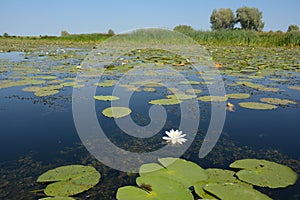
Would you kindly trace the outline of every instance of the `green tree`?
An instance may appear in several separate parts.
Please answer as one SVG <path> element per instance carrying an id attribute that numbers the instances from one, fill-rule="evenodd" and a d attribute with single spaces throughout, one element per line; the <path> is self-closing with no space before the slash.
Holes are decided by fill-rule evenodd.
<path id="1" fill-rule="evenodd" d="M 253 30 L 258 31 L 262 31 L 263 27 L 264 27 L 264 23 L 262 20 L 262 12 L 260 12 L 257 8 L 253 8 L 247 7 L 243 6 L 245 7 L 238 8 L 236 12 L 236 22 L 239 22 L 240 24 L 242 29 Z"/>
<path id="2" fill-rule="evenodd" d="M 3 35 L 4 37 L 8 37 L 9 35 L 9 34 L 5 32 Z"/>
<path id="3" fill-rule="evenodd" d="M 62 30 L 61 33 L 61 35 L 62 37 L 70 35 L 66 30 Z"/>
<path id="4" fill-rule="evenodd" d="M 229 29 L 233 29 L 235 24 L 235 19 L 234 14 L 232 10 L 228 8 L 221 8 L 218 10 L 213 10 L 211 15 L 210 17 L 210 21 L 212 30 Z"/>
<path id="5" fill-rule="evenodd" d="M 174 26 L 173 30 L 184 34 L 187 35 L 191 36 L 194 32 L 195 34 L 195 30 L 190 26 L 186 25 L 179 25 L 175 27 Z"/>
<path id="6" fill-rule="evenodd" d="M 287 32 L 295 31 L 299 31 L 299 27 L 297 25 L 293 24 L 289 26 Z"/>
<path id="7" fill-rule="evenodd" d="M 115 35 L 114 31 L 111 29 L 108 30 L 108 35 L 112 36 Z"/>

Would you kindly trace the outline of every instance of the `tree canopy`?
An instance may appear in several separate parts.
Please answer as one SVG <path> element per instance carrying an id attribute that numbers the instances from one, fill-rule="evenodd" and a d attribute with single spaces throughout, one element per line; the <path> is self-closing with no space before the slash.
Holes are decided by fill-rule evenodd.
<path id="1" fill-rule="evenodd" d="M 264 27 L 264 23 L 262 20 L 262 12 L 260 12 L 257 8 L 253 8 L 247 7 L 243 6 L 245 7 L 238 8 L 236 11 L 236 20 L 237 24 L 239 22 L 241 26 L 242 29 L 253 30 L 258 31 L 262 31 L 263 27 Z"/>
<path id="2" fill-rule="evenodd" d="M 299 31 L 299 26 L 298 26 L 294 24 L 293 24 L 289 26 L 287 32 L 295 31 Z"/>
<path id="3" fill-rule="evenodd" d="M 235 19 L 234 14 L 232 10 L 228 8 L 219 8 L 221 9 L 217 10 L 214 9 L 210 17 L 211 28 L 214 30 L 227 29 L 233 29 L 235 24 Z"/>

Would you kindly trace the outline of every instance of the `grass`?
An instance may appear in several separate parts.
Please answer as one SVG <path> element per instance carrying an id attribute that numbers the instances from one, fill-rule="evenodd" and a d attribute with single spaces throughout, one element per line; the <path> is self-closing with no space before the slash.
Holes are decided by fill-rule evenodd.
<path id="1" fill-rule="evenodd" d="M 201 45 L 214 46 L 239 46 L 284 47 L 300 47 L 300 31 L 286 32 L 258 32 L 242 30 L 232 30 L 210 31 L 200 31 L 190 30 L 182 33 L 189 36 Z M 59 47 L 61 45 L 73 47 L 76 47 L 76 45 L 92 47 L 112 36 L 111 35 L 100 33 L 94 33 L 92 34 L 73 34 L 65 36 L 24 36 L 12 36 L 6 37 L 0 36 L 0 51 L 33 51 L 38 46 L 46 46 L 50 45 Z M 137 34 L 135 33 L 130 35 L 130 37 L 125 37 L 128 43 L 141 43 L 150 39 L 166 39 L 165 42 L 172 44 L 180 42 L 182 36 L 174 33 L 168 35 L 166 31 L 156 32 L 154 30 L 152 35 L 142 31 Z M 122 36 L 118 36 L 122 42 Z M 161 32 L 161 36 L 157 34 Z"/>
<path id="2" fill-rule="evenodd" d="M 285 32 L 260 32 L 241 30 L 221 30 L 219 31 L 191 31 L 185 34 L 191 37 L 195 40 L 202 45 L 206 45 L 229 46 L 253 46 L 274 47 L 284 46 L 293 47 L 300 46 L 300 31 L 296 31 L 284 33 Z"/>

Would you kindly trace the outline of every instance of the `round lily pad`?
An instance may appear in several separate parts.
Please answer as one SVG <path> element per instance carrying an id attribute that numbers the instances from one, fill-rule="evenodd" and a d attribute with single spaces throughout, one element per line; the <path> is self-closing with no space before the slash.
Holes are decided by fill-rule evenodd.
<path id="1" fill-rule="evenodd" d="M 232 93 L 230 94 L 226 94 L 227 99 L 228 98 L 235 99 L 245 99 L 250 97 L 250 94 L 244 93 Z"/>
<path id="2" fill-rule="evenodd" d="M 104 101 L 112 101 L 117 100 L 120 98 L 116 96 L 102 95 L 98 95 L 100 96 L 94 96 L 94 99 Z"/>
<path id="3" fill-rule="evenodd" d="M 59 93 L 59 90 L 40 90 L 36 92 L 35 91 L 34 95 L 40 97 L 49 96 Z"/>
<path id="4" fill-rule="evenodd" d="M 250 159 L 245 159 L 241 160 L 238 160 L 231 164 L 230 165 L 231 168 L 235 168 L 242 169 L 235 174 L 241 180 L 251 184 L 263 187 L 276 188 L 282 188 L 291 185 L 295 184 L 297 178 L 297 174 L 292 169 L 287 166 L 283 165 L 277 163 L 264 160 Z"/>
<path id="5" fill-rule="evenodd" d="M 255 200 L 271 200 L 271 198 L 264 194 L 250 187 L 246 187 L 240 184 L 236 183 L 221 183 L 223 184 L 215 183 L 210 183 L 204 186 L 204 190 L 223 200 L 231 200 L 235 199 L 244 200 L 250 200 L 248 199 Z"/>
<path id="6" fill-rule="evenodd" d="M 193 94 L 198 94 L 202 92 L 202 90 L 200 89 L 188 89 L 187 88 L 186 93 Z"/>
<path id="7" fill-rule="evenodd" d="M 277 108 L 277 106 L 264 103 L 254 102 L 241 102 L 238 104 L 242 107 L 250 109 L 261 110 L 269 110 Z"/>
<path id="8" fill-rule="evenodd" d="M 159 105 L 171 105 L 180 104 L 181 102 L 180 100 L 173 98 L 169 98 L 167 99 L 160 99 L 152 100 L 149 102 L 150 104 Z"/>
<path id="9" fill-rule="evenodd" d="M 155 88 L 147 87 L 146 87 L 142 89 L 146 92 L 155 92 L 157 90 Z"/>
<path id="10" fill-rule="evenodd" d="M 118 200 L 127 200 L 138 199 L 142 200 L 146 199 L 153 200 L 162 200 L 177 199 L 192 200 L 194 199 L 192 193 L 188 190 L 180 183 L 171 179 L 164 177 L 138 177 L 136 181 L 139 187 L 129 186 L 119 188 L 116 195 Z"/>
<path id="11" fill-rule="evenodd" d="M 32 86 L 23 88 L 22 87 L 22 91 L 31 92 L 36 92 L 40 90 L 42 88 L 38 86 Z"/>
<path id="12" fill-rule="evenodd" d="M 165 96 L 168 98 L 175 99 L 183 100 L 196 98 L 196 95 L 186 94 L 175 94 L 177 95 L 173 94 L 175 95 L 169 95 Z"/>
<path id="13" fill-rule="evenodd" d="M 228 98 L 225 96 L 200 96 L 202 97 L 198 97 L 197 99 L 205 102 L 210 102 L 214 101 L 215 102 L 219 102 L 226 101 Z"/>
<path id="14" fill-rule="evenodd" d="M 104 109 L 101 113 L 107 117 L 112 118 L 120 118 L 128 115 L 132 112 L 131 109 L 130 109 L 126 107 L 111 107 Z"/>
<path id="15" fill-rule="evenodd" d="M 44 198 L 38 199 L 41 200 L 77 200 L 71 197 L 46 197 Z"/>
<path id="16" fill-rule="evenodd" d="M 290 86 L 287 88 L 295 90 L 300 90 L 300 86 Z"/>
<path id="17" fill-rule="evenodd" d="M 37 182 L 43 183 L 46 182 L 55 182 L 50 184 L 46 187 L 44 191 L 46 195 L 51 196 L 57 196 L 62 197 L 74 195 L 80 193 L 89 189 L 96 185 L 98 183 L 101 176 L 99 172 L 94 168 L 90 166 L 74 165 L 70 165 L 68 166 L 62 166 L 48 171 L 38 177 Z"/>
<path id="18" fill-rule="evenodd" d="M 149 177 L 151 180 L 151 177 L 165 177 L 179 182 L 185 186 L 187 188 L 194 185 L 195 183 L 199 181 L 203 181 L 207 179 L 207 175 L 205 170 L 198 165 L 192 162 L 181 159 L 173 158 L 162 158 L 160 159 L 159 160 L 160 164 L 156 163 L 151 163 L 142 165 L 140 168 L 139 173 L 141 177 Z"/>
<path id="19" fill-rule="evenodd" d="M 260 101 L 271 104 L 280 105 L 296 104 L 297 104 L 297 103 L 291 100 L 286 99 L 274 98 L 261 98 Z"/>
<path id="20" fill-rule="evenodd" d="M 208 193 L 203 189 L 206 184 L 211 183 L 238 183 L 244 185 L 245 187 L 249 187 L 252 188 L 252 185 L 242 182 L 235 177 L 235 172 L 230 170 L 226 170 L 214 168 L 213 168 L 206 169 L 206 170 L 208 177 L 208 179 L 204 181 L 197 182 L 194 186 L 195 191 L 200 197 L 208 199 L 214 199 L 215 197 Z"/>

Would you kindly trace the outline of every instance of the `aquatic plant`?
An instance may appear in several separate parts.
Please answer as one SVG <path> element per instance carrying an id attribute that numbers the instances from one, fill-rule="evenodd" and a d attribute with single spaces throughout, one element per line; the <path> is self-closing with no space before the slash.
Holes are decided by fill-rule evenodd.
<path id="1" fill-rule="evenodd" d="M 132 112 L 131 109 L 130 109 L 126 107 L 109 107 L 105 109 L 102 112 L 103 115 L 110 118 L 119 118 L 124 117 L 128 115 Z"/>
<path id="2" fill-rule="evenodd" d="M 250 109 L 261 110 L 267 110 L 276 109 L 277 107 L 277 106 L 264 103 L 254 102 L 241 102 L 238 104 L 242 107 Z"/>
<path id="3" fill-rule="evenodd" d="M 165 131 L 165 133 L 169 136 L 167 137 L 165 136 L 161 139 L 163 139 L 170 143 L 175 144 L 181 144 L 187 141 L 187 139 L 183 138 L 187 135 L 186 134 L 182 134 L 182 131 L 176 130 L 175 132 L 172 128 L 170 131 Z"/>
<path id="4" fill-rule="evenodd" d="M 51 196 L 59 198 L 62 197 L 66 197 L 81 193 L 95 186 L 99 181 L 101 176 L 99 172 L 94 168 L 90 166 L 76 165 L 69 165 L 67 166 L 62 166 L 48 171 L 44 173 L 38 177 L 37 182 L 42 183 L 51 183 L 44 188 L 44 192 L 47 196 Z"/>
<path id="5" fill-rule="evenodd" d="M 235 171 L 219 169 L 204 169 L 192 162 L 176 158 L 159 158 L 159 163 L 151 163 L 142 165 L 139 171 L 140 177 L 136 178 L 137 186 L 125 186 L 118 189 L 116 196 L 118 200 L 141 199 L 158 199 L 162 200 L 177 199 L 195 199 L 191 195 L 193 191 L 202 198 L 207 199 L 226 199 L 224 200 L 239 199 L 246 200 L 246 199 L 269 200 L 272 199 L 264 194 L 253 188 L 254 185 L 273 188 L 286 187 L 295 183 L 297 179 L 297 175 L 293 170 L 286 166 L 276 163 L 264 160 L 251 159 L 237 160 L 229 166 L 240 171 Z"/>

